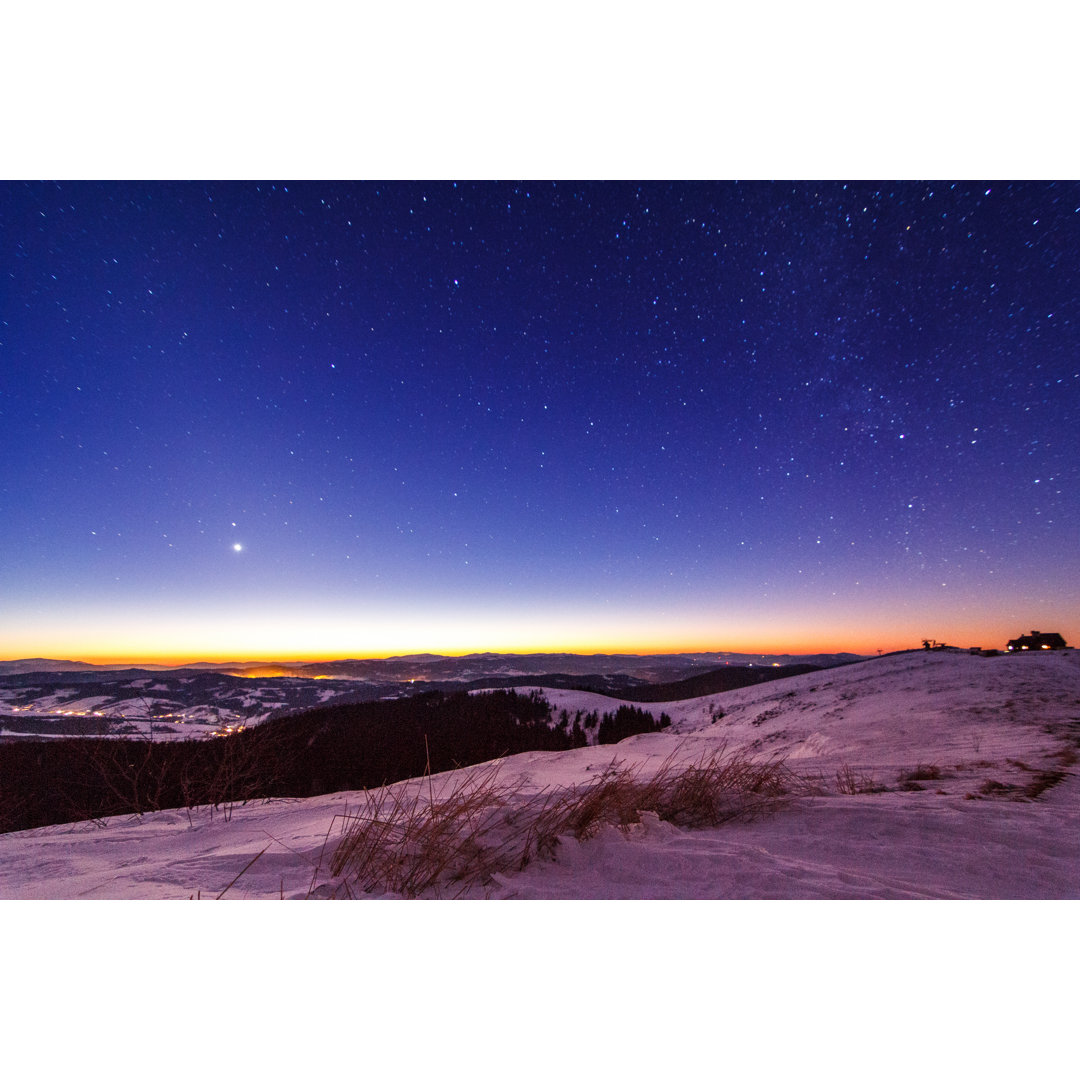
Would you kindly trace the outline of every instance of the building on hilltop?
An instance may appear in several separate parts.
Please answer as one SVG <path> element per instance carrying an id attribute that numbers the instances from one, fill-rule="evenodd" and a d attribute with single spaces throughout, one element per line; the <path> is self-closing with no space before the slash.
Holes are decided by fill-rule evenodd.
<path id="1" fill-rule="evenodd" d="M 1059 633 L 1044 633 L 1034 629 L 1029 635 L 1024 635 L 1008 642 L 1007 648 L 1009 652 L 1016 651 L 1062 649 L 1067 647 L 1065 640 Z"/>

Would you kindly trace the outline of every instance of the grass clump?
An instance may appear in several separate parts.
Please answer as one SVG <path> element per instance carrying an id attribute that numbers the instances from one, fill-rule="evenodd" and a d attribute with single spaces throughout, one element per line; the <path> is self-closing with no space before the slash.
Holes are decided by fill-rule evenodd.
<path id="1" fill-rule="evenodd" d="M 390 892 L 413 898 L 436 887 L 468 886 L 473 880 L 488 881 L 494 872 L 512 868 L 516 860 L 523 865 L 534 851 L 527 837 L 522 843 L 521 828 L 506 810 L 521 786 L 502 783 L 498 776 L 500 764 L 457 774 L 449 789 L 435 800 L 430 779 L 427 799 L 421 784 L 403 785 L 364 792 L 364 802 L 342 819 L 343 836 L 330 859 L 331 874 L 353 882 L 364 892 Z"/>
<path id="2" fill-rule="evenodd" d="M 1015 800 L 1037 799 L 1045 792 L 1063 781 L 1067 774 L 1060 770 L 1053 769 L 1036 772 L 1030 769 L 1034 776 L 1024 785 L 1010 784 L 987 778 L 978 789 L 979 795 L 986 797 L 1009 797 Z"/>
<path id="3" fill-rule="evenodd" d="M 1065 779 L 1066 773 L 1061 770 L 1047 770 L 1038 773 L 1023 789 L 1024 796 L 1031 799 L 1035 799 Z"/>
<path id="4" fill-rule="evenodd" d="M 898 777 L 898 782 L 911 782 L 929 780 L 936 780 L 940 779 L 942 775 L 941 768 L 935 765 L 918 764 L 915 769 L 910 772 L 902 774 Z"/>
<path id="5" fill-rule="evenodd" d="M 875 781 L 872 773 L 862 772 L 847 764 L 843 764 L 836 772 L 836 789 L 839 794 L 846 795 L 855 795 L 885 792 L 887 788 Z"/>
<path id="6" fill-rule="evenodd" d="M 682 828 L 707 827 L 777 809 L 798 788 L 794 778 L 781 761 L 755 762 L 745 753 L 720 750 L 685 766 L 669 755 L 651 775 L 614 760 L 594 783 L 524 796 L 521 783 L 504 783 L 500 777 L 501 762 L 443 777 L 437 796 L 432 776 L 421 782 L 365 793 L 366 801 L 342 821 L 342 837 L 330 859 L 330 872 L 351 895 L 353 885 L 365 893 L 391 893 L 407 897 L 461 895 L 474 886 L 489 886 L 495 874 L 519 871 L 536 858 L 551 857 L 564 836 L 585 841 L 607 825 L 626 831 L 648 813 Z"/>
<path id="7" fill-rule="evenodd" d="M 1010 795 L 1018 790 L 1017 786 L 1005 783 L 992 779 L 986 779 L 980 786 L 978 790 L 980 795 L 987 796 L 993 796 Z"/>

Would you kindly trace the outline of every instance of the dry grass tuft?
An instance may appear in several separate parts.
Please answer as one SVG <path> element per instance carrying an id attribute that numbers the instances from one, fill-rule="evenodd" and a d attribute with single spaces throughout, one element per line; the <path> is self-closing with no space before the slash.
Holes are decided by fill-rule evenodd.
<path id="1" fill-rule="evenodd" d="M 986 796 L 1010 795 L 1016 792 L 1018 789 L 1016 785 L 1008 784 L 992 779 L 986 779 L 980 786 L 978 790 L 979 794 Z"/>
<path id="2" fill-rule="evenodd" d="M 1061 770 L 1047 770 L 1038 773 L 1023 789 L 1024 796 L 1031 799 L 1035 799 L 1065 779 L 1066 773 Z"/>
<path id="3" fill-rule="evenodd" d="M 839 794 L 846 795 L 854 795 L 885 792 L 887 788 L 875 782 L 872 772 L 862 772 L 847 764 L 843 764 L 836 772 L 836 789 Z"/>
<path id="4" fill-rule="evenodd" d="M 723 749 L 682 766 L 672 754 L 650 775 L 614 760 L 594 783 L 530 796 L 521 795 L 521 783 L 507 784 L 499 779 L 501 763 L 450 775 L 437 799 L 429 776 L 427 789 L 420 783 L 364 793 L 367 801 L 344 819 L 342 839 L 331 857 L 330 872 L 348 888 L 350 882 L 366 893 L 387 892 L 409 897 L 460 895 L 473 886 L 490 884 L 495 874 L 521 870 L 535 858 L 552 856 L 563 836 L 585 841 L 607 825 L 627 831 L 646 811 L 681 828 L 707 827 L 777 809 L 798 791 L 798 781 L 780 761 L 756 762 L 746 753 L 728 753 Z"/>
<path id="5" fill-rule="evenodd" d="M 915 769 L 909 772 L 901 774 L 898 778 L 898 782 L 908 782 L 930 780 L 937 780 L 941 778 L 942 774 L 941 768 L 936 765 L 930 765 L 919 763 Z"/>
<path id="6" fill-rule="evenodd" d="M 430 783 L 426 801 L 422 785 L 388 787 L 364 793 L 366 802 L 344 818 L 344 835 L 330 861 L 331 874 L 352 879 L 365 892 L 386 891 L 414 897 L 437 887 L 488 879 L 492 873 L 505 868 L 517 835 L 506 809 L 521 785 L 507 785 L 498 780 L 499 762 L 489 767 L 462 773 L 450 790 L 436 801 Z"/>

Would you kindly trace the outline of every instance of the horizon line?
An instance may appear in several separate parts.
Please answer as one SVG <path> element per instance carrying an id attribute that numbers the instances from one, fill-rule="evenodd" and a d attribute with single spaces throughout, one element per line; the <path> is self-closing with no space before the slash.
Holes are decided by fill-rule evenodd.
<path id="1" fill-rule="evenodd" d="M 835 655 L 870 656 L 905 650 L 887 649 L 868 653 L 845 649 L 817 649 L 805 652 L 726 649 L 690 649 L 643 651 L 597 650 L 593 651 L 565 650 L 504 651 L 498 650 L 473 650 L 462 652 L 419 652 L 364 655 L 306 656 L 302 654 L 287 656 L 246 656 L 237 659 L 236 654 L 222 659 L 206 658 L 205 654 L 178 659 L 174 656 L 147 656 L 82 654 L 65 656 L 23 656 L 0 659 L 0 663 L 45 662 L 83 663 L 93 666 L 132 666 L 151 665 L 163 667 L 184 667 L 196 665 L 265 664 L 322 664 L 416 659 L 424 657 L 439 659 L 462 659 L 487 656 L 523 657 L 544 656 L 569 656 L 584 657 L 603 656 L 622 657 L 703 656 L 711 654 L 754 657 Z"/>

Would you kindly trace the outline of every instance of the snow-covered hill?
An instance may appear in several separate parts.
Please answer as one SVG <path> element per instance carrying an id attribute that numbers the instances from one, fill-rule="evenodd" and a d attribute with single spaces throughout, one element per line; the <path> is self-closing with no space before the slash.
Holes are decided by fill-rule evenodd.
<path id="1" fill-rule="evenodd" d="M 523 801 L 543 791 L 591 783 L 615 760 L 646 775 L 665 761 L 691 763 L 721 748 L 750 751 L 758 760 L 782 760 L 803 779 L 800 796 L 768 816 L 707 829 L 682 829 L 651 817 L 623 832 L 610 828 L 585 842 L 564 839 L 551 857 L 467 890 L 464 896 L 497 898 L 1007 898 L 1080 897 L 1080 655 L 1070 652 L 991 657 L 942 652 L 900 654 L 701 699 L 642 706 L 673 717 L 670 729 L 608 746 L 518 755 L 503 762 L 498 775 Z M 340 838 L 343 816 L 358 807 L 358 793 L 235 807 L 230 813 L 176 810 L 95 825 L 68 825 L 0 836 L 0 897 L 235 898 L 341 894 L 341 881 L 329 878 L 330 854 Z M 555 709 L 612 711 L 619 703 L 597 695 L 547 690 Z M 435 799 L 462 777 L 446 774 L 396 785 L 396 792 Z"/>

